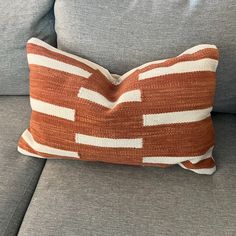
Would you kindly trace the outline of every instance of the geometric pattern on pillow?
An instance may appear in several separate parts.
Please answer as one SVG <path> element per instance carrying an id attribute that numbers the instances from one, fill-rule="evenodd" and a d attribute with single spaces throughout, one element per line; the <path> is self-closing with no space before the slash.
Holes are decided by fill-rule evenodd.
<path id="1" fill-rule="evenodd" d="M 133 165 L 166 167 L 177 164 L 184 168 L 200 174 L 213 174 L 216 168 L 212 153 L 214 145 L 214 131 L 210 114 L 212 109 L 215 90 L 215 74 L 218 63 L 218 50 L 215 45 L 204 44 L 192 47 L 176 57 L 147 63 L 131 70 L 120 76 L 112 74 L 104 68 L 93 62 L 57 49 L 36 38 L 31 38 L 27 44 L 27 54 L 30 73 L 30 100 L 32 112 L 29 128 L 21 135 L 18 146 L 18 151 L 26 155 L 44 158 L 59 158 Z"/>

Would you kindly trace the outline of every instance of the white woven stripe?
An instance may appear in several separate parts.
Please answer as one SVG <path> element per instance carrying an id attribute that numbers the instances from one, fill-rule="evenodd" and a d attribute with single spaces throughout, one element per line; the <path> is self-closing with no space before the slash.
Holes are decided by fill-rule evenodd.
<path id="1" fill-rule="evenodd" d="M 76 143 L 94 146 L 100 147 L 113 148 L 142 148 L 142 138 L 130 139 L 122 139 L 106 138 L 98 137 L 77 133 L 75 137 L 76 141 Z"/>
<path id="2" fill-rule="evenodd" d="M 143 163 L 162 164 L 176 164 L 180 163 L 184 161 L 189 161 L 194 164 L 198 163 L 200 161 L 208 158 L 212 156 L 212 152 L 213 148 L 212 146 L 205 154 L 197 156 L 186 156 L 182 157 L 176 156 L 159 156 L 143 157 Z"/>
<path id="3" fill-rule="evenodd" d="M 202 59 L 194 61 L 187 61 L 179 62 L 171 66 L 166 67 L 162 67 L 156 68 L 140 74 L 139 76 L 139 80 L 142 80 L 159 76 L 174 74 L 184 73 L 191 72 L 206 71 L 210 71 L 215 72 L 218 64 L 218 60 L 206 58 L 205 58 L 203 59 Z"/>
<path id="4" fill-rule="evenodd" d="M 61 118 L 73 121 L 75 121 L 75 110 L 73 109 L 68 108 L 59 106 L 49 103 L 45 102 L 32 98 L 30 98 L 30 103 L 33 111 L 35 111 L 49 115 L 55 116 Z"/>
<path id="5" fill-rule="evenodd" d="M 129 76 L 137 70 L 140 70 L 146 67 L 153 65 L 159 64 L 164 62 L 168 60 L 169 59 L 161 59 L 163 60 L 159 60 L 146 63 L 135 68 L 127 72 L 118 78 L 117 78 L 118 80 L 116 84 L 120 84 L 123 81 Z"/>
<path id="6" fill-rule="evenodd" d="M 186 54 L 192 54 L 204 49 L 216 49 L 218 48 L 214 45 L 206 44 L 200 44 L 202 45 L 198 45 L 191 48 L 185 51 L 181 54 L 179 56 Z"/>
<path id="7" fill-rule="evenodd" d="M 212 157 L 212 154 L 214 146 L 212 147 L 203 155 L 201 156 L 193 158 L 195 159 L 190 159 L 189 161 L 193 164 L 197 164 L 197 163 L 210 157 Z"/>
<path id="8" fill-rule="evenodd" d="M 27 53 L 28 63 L 31 64 L 42 66 L 53 69 L 65 72 L 79 76 L 86 78 L 89 78 L 91 75 L 91 73 L 79 67 L 68 64 L 51 58 L 45 56 L 33 54 L 29 53 L 28 55 Z"/>
<path id="9" fill-rule="evenodd" d="M 95 63 L 80 57 L 63 51 L 59 49 L 55 48 L 52 46 L 46 43 L 39 39 L 35 38 L 31 38 L 28 42 L 45 48 L 50 51 L 55 52 L 76 60 L 90 67 L 95 70 L 99 70 L 105 77 L 113 83 L 115 84 L 117 81 L 116 79 L 112 77 L 108 70 L 99 65 Z"/>
<path id="10" fill-rule="evenodd" d="M 94 103 L 98 104 L 107 108 L 113 108 L 118 104 L 128 102 L 141 102 L 141 91 L 139 90 L 134 90 L 123 93 L 117 100 L 118 101 L 112 102 L 110 101 L 105 97 L 101 94 L 95 91 L 81 87 L 79 91 L 78 96 L 80 98 L 82 98 Z"/>
<path id="11" fill-rule="evenodd" d="M 211 107 L 204 109 L 192 110 L 188 111 L 172 112 L 167 113 L 149 114 L 143 115 L 143 125 L 146 126 L 151 126 L 167 124 L 183 123 L 192 122 L 196 122 L 205 119 L 210 116 L 210 113 L 212 109 L 212 107 Z"/>
<path id="12" fill-rule="evenodd" d="M 138 69 L 142 69 L 148 66 L 162 63 L 170 59 L 171 58 L 166 58 L 168 59 L 165 59 L 149 62 L 135 68 L 127 72 L 119 78 L 119 82 L 117 82 L 117 84 L 121 83 L 124 80 L 135 71 Z M 177 56 L 177 57 L 181 56 L 185 54 L 190 54 L 195 53 L 201 50 L 210 48 L 211 49 L 216 49 L 218 48 L 214 45 L 206 44 L 202 44 L 193 47 L 185 51 L 181 54 Z"/>
<path id="13" fill-rule="evenodd" d="M 196 169 L 192 169 L 186 168 L 183 164 L 179 163 L 180 166 L 185 169 L 188 170 L 192 171 L 198 174 L 203 174 L 212 175 L 216 170 L 216 166 L 215 166 L 211 168 L 206 168 Z"/>
<path id="14" fill-rule="evenodd" d="M 25 150 L 18 146 L 17 149 L 18 151 L 24 155 L 37 157 L 40 158 L 45 158 L 41 156 L 30 152 Z"/>
<path id="15" fill-rule="evenodd" d="M 29 131 L 27 130 L 23 133 L 22 137 L 29 146 L 36 151 L 43 153 L 49 154 L 57 156 L 61 156 L 70 157 L 79 158 L 79 156 L 77 152 L 69 151 L 61 149 L 59 149 L 45 145 L 39 143 L 35 141 L 33 137 Z"/>

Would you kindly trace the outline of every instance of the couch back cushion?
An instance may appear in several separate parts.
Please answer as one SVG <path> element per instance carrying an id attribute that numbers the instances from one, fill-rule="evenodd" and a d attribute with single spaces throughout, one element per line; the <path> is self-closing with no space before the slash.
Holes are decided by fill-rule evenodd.
<path id="1" fill-rule="evenodd" d="M 236 42 L 235 38 L 236 26 L 236 5 L 235 0 L 231 0 L 223 1 L 219 0 L 213 1 L 189 0 L 190 1 L 176 0 L 167 1 L 163 0 L 148 1 L 138 0 L 129 0 L 111 1 L 107 0 L 99 1 L 87 1 L 83 0 L 71 1 L 69 5 L 66 0 L 56 0 L 55 6 L 56 26 L 58 47 L 63 50 L 68 51 L 86 58 L 95 62 L 107 68 L 113 73 L 122 74 L 127 71 L 144 63 L 162 58 L 168 58 L 174 54 L 178 54 L 185 49 L 198 44 L 207 43 L 218 45 L 221 55 L 217 79 L 217 86 L 214 109 L 215 111 L 226 112 L 236 112 Z"/>
<path id="2" fill-rule="evenodd" d="M 13 0 L 6 0 L 1 2 L 0 7 L 0 72 L 1 70 L 0 79 L 0 95 L 16 95 L 27 94 L 29 93 L 28 82 L 28 70 L 25 47 L 29 38 L 35 36 L 46 41 L 51 44 L 56 45 L 56 40 L 54 28 L 53 0 Z"/>

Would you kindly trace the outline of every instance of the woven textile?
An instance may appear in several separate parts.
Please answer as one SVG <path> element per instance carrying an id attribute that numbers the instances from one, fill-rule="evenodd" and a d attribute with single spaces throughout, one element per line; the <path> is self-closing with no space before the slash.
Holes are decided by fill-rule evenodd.
<path id="1" fill-rule="evenodd" d="M 27 45 L 27 53 L 30 72 L 30 99 L 32 110 L 30 126 L 22 135 L 19 142 L 18 150 L 25 155 L 47 158 L 58 158 L 105 162 L 136 165 L 165 167 L 176 164 L 200 174 L 212 174 L 216 169 L 212 154 L 214 142 L 214 131 L 210 114 L 212 108 L 215 89 L 215 73 L 218 63 L 218 51 L 215 46 L 206 44 L 196 46 L 187 50 L 179 56 L 163 60 L 150 62 L 133 69 L 121 76 L 111 74 L 108 70 L 92 62 L 57 49 L 36 38 L 32 38 Z"/>

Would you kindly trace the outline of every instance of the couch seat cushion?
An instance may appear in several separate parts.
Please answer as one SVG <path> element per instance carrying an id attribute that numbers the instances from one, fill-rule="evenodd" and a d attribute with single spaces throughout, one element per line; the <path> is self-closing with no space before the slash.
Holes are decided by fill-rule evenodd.
<path id="1" fill-rule="evenodd" d="M 65 235 L 73 236 L 80 235 L 162 235 L 166 236 L 187 235 L 235 235 L 236 201 L 236 115 L 217 114 L 213 115 L 217 143 L 214 152 L 218 167 L 218 169 L 213 176 L 201 176 L 182 170 L 176 166 L 166 169 L 147 167 L 141 167 L 59 160 L 48 160 L 42 173 L 40 180 L 25 217 L 19 233 L 20 236 L 36 235 L 48 235 L 52 236 Z"/>

